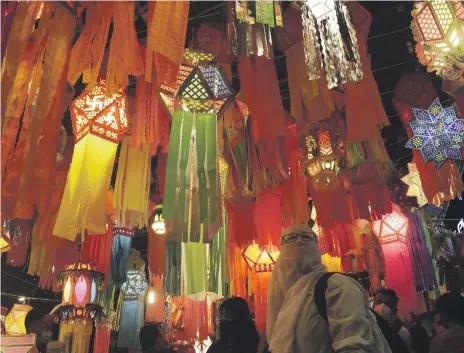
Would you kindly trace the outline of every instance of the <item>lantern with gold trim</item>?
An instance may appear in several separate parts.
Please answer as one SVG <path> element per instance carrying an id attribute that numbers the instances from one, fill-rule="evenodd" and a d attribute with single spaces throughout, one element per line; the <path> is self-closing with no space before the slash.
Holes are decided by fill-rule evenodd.
<path id="1" fill-rule="evenodd" d="M 220 116 L 229 103 L 233 93 L 226 82 L 224 74 L 217 66 L 215 62 L 215 58 L 213 54 L 194 51 L 189 49 L 185 49 L 183 60 L 177 79 L 176 85 L 171 87 L 166 85 L 160 86 L 160 96 L 168 112 L 172 115 L 175 110 L 182 110 L 192 112 L 214 113 Z"/>
<path id="2" fill-rule="evenodd" d="M 414 19 L 411 23 L 411 28 L 417 42 L 416 51 L 419 61 L 424 65 L 426 65 L 429 72 L 436 71 L 438 75 L 462 85 L 464 82 L 464 4 L 460 1 L 451 1 L 437 0 L 416 3 L 412 15 Z"/>
<path id="3" fill-rule="evenodd" d="M 99 272 L 93 263 L 86 261 L 78 261 L 66 266 L 65 270 L 58 274 L 58 280 L 57 284 L 63 288 L 62 303 L 59 309 L 59 313 L 62 319 L 93 318 L 99 316 L 102 311 L 102 307 L 97 304 L 98 291 L 101 287 L 104 277 L 103 273 Z"/>
<path id="4" fill-rule="evenodd" d="M 279 255 L 279 251 L 270 253 L 265 249 L 261 250 L 258 244 L 254 244 L 248 246 L 246 250 L 243 251 L 242 255 L 250 269 L 258 273 L 265 272 L 273 272 L 275 262 Z"/>

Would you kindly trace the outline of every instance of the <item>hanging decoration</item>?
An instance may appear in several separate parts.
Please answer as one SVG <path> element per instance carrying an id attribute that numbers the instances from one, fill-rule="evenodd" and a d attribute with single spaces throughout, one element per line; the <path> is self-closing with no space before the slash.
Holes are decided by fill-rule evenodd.
<path id="1" fill-rule="evenodd" d="M 15 336 L 22 335 L 26 334 L 25 320 L 28 313 L 32 310 L 32 306 L 25 304 L 19 304 L 15 303 L 12 308 L 6 316 L 4 321 L 5 331 L 7 335 Z"/>
<path id="2" fill-rule="evenodd" d="M 423 192 L 420 177 L 415 163 L 408 163 L 408 174 L 401 178 L 401 182 L 402 180 L 407 186 L 408 184 L 407 196 L 414 197 L 417 199 L 417 203 L 419 207 L 426 205 L 428 201 Z"/>
<path id="3" fill-rule="evenodd" d="M 411 23 L 411 27 L 414 37 L 417 42 L 416 47 L 416 51 L 419 61 L 426 66 L 429 72 L 436 71 L 438 75 L 455 82 L 461 85 L 464 84 L 464 4 L 460 1 L 448 1 L 432 0 L 434 1 L 415 2 L 415 8 L 412 12 L 413 20 Z"/>
<path id="4" fill-rule="evenodd" d="M 74 240 L 77 234 L 85 229 L 97 234 L 105 233 L 106 221 L 105 210 L 107 202 L 107 194 L 112 173 L 118 143 L 128 127 L 128 104 L 126 96 L 123 90 L 106 97 L 106 81 L 101 77 L 92 91 L 85 91 L 71 103 L 70 107 L 76 144 L 66 186 L 54 229 L 53 234 L 59 237 Z"/>
<path id="5" fill-rule="evenodd" d="M 157 235 L 165 235 L 166 233 L 166 227 L 163 215 L 163 205 L 157 205 L 154 210 L 153 219 L 152 225 L 151 225 L 153 232 Z"/>
<path id="6" fill-rule="evenodd" d="M 302 15 L 304 46 L 305 57 L 307 68 L 307 75 L 310 80 L 318 79 L 325 73 L 328 83 L 328 87 L 332 88 L 340 84 L 351 81 L 356 82 L 362 79 L 363 75 L 356 37 L 356 34 L 352 25 L 347 7 L 343 2 L 332 0 L 304 0 L 302 7 Z"/>
<path id="7" fill-rule="evenodd" d="M 413 135 L 406 144 L 407 148 L 415 149 L 420 151 L 425 162 L 433 161 L 437 169 L 440 168 L 447 159 L 463 160 L 462 150 L 464 147 L 464 120 L 457 117 L 454 107 L 443 108 L 438 97 L 427 110 L 421 109 L 412 109 L 414 116 L 417 119 L 409 122 Z"/>
<path id="8" fill-rule="evenodd" d="M 145 318 L 145 322 L 164 322 L 165 306 L 165 297 L 163 291 L 163 280 L 162 276 L 152 274 L 152 284 L 147 293 L 146 305 Z"/>
<path id="9" fill-rule="evenodd" d="M 94 325 L 93 324 L 93 320 L 78 318 L 80 319 L 68 320 L 63 320 L 60 324 L 59 337 L 58 339 L 64 349 L 65 352 L 82 353 L 88 353 L 90 345 L 90 340 Z"/>
<path id="10" fill-rule="evenodd" d="M 408 220 L 406 216 L 402 214 L 398 207 L 396 205 L 393 212 L 383 216 L 381 220 L 372 222 L 372 228 L 373 232 L 378 236 L 379 240 L 382 245 L 399 242 L 406 242 L 406 239 L 408 231 Z"/>
<path id="11" fill-rule="evenodd" d="M 98 272 L 96 266 L 90 262 L 86 261 L 77 261 L 66 266 L 65 270 L 58 274 L 58 280 L 57 285 L 63 288 L 62 304 L 58 312 L 63 320 L 83 318 L 95 318 L 99 316 L 102 309 L 97 303 L 97 295 L 102 286 L 104 275 L 100 272 Z"/>
<path id="12" fill-rule="evenodd" d="M 104 353 L 108 352 L 110 345 L 110 338 L 111 330 L 112 326 L 113 316 L 109 318 L 99 318 L 95 323 L 95 333 L 93 349 L 93 353 Z"/>
<path id="13" fill-rule="evenodd" d="M 119 286 L 126 281 L 126 279 L 128 268 L 128 260 L 130 253 L 132 239 L 135 233 L 134 228 L 127 228 L 114 226 L 113 231 L 113 240 L 111 256 L 111 278 L 107 279 L 109 283 Z"/>

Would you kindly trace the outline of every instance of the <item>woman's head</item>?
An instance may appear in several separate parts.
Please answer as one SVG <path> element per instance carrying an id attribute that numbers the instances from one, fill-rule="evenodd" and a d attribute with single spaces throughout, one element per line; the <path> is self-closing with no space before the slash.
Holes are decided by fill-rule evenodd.
<path id="1" fill-rule="evenodd" d="M 228 299 L 224 301 L 220 307 L 220 320 L 237 322 L 244 321 L 252 321 L 251 313 L 249 309 L 248 303 L 242 298 L 238 297 L 234 297 Z"/>
<path id="2" fill-rule="evenodd" d="M 143 350 L 147 350 L 151 349 L 155 347 L 160 347 L 164 346 L 166 342 L 163 334 L 158 324 L 154 323 L 148 323 L 141 328 L 139 336 L 140 344 Z"/>
<path id="3" fill-rule="evenodd" d="M 435 317 L 434 319 L 436 325 L 448 328 L 450 324 L 456 324 L 464 326 L 464 298 L 462 294 L 458 292 L 452 292 L 441 295 L 438 299 L 436 303 L 435 310 Z"/>

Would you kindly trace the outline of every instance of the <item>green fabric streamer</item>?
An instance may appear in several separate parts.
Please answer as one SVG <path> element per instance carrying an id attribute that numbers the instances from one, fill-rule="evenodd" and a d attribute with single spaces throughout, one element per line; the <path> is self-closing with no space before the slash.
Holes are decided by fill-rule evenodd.
<path id="1" fill-rule="evenodd" d="M 210 267 L 209 276 L 208 291 L 219 295 L 226 296 L 226 282 L 228 282 L 226 271 L 227 248 L 226 246 L 227 235 L 226 231 L 227 227 L 227 213 L 223 207 L 223 226 L 219 228 L 217 232 L 214 236 L 210 248 L 209 256 L 210 258 Z"/>
<path id="2" fill-rule="evenodd" d="M 190 148 L 192 137 L 192 131 L 194 115 L 189 112 L 182 112 L 183 114 L 182 130 L 181 134 L 180 157 L 179 167 L 180 177 L 179 198 L 177 208 L 177 219 L 179 223 L 184 223 L 185 221 L 184 217 L 185 213 L 185 201 L 187 192 L 186 188 L 187 182 L 187 168 L 189 160 L 190 154 Z"/>
<path id="3" fill-rule="evenodd" d="M 349 168 L 355 168 L 364 161 L 364 151 L 362 145 L 359 143 L 350 143 L 348 146 L 347 160 Z"/>
<path id="4" fill-rule="evenodd" d="M 437 283 L 438 282 L 439 276 L 439 271 L 435 261 L 433 259 L 433 248 L 432 246 L 430 234 L 426 223 L 426 218 L 425 211 L 422 207 L 419 212 L 421 220 L 422 226 L 424 232 L 424 236 L 426 241 L 426 245 L 428 249 L 430 256 L 431 257 L 435 275 L 437 279 Z"/>
<path id="5" fill-rule="evenodd" d="M 255 5 L 256 7 L 256 22 L 259 23 L 263 24 L 268 25 L 272 28 L 276 27 L 275 26 L 274 8 L 274 4 L 273 1 L 269 1 L 259 0 L 261 1 L 256 1 Z"/>
<path id="6" fill-rule="evenodd" d="M 183 267 L 186 271 L 183 278 L 187 285 L 186 288 L 186 293 L 181 293 L 185 295 L 190 295 L 205 292 L 207 289 L 208 280 L 207 275 L 208 264 L 207 247 L 209 245 L 202 243 L 192 243 L 182 243 L 183 247 L 185 259 L 185 266 Z"/>
<path id="7" fill-rule="evenodd" d="M 173 296 L 180 296 L 181 294 L 180 280 L 181 276 L 181 267 L 182 247 L 180 242 L 170 242 L 166 241 L 166 262 L 164 284 L 165 294 Z"/>

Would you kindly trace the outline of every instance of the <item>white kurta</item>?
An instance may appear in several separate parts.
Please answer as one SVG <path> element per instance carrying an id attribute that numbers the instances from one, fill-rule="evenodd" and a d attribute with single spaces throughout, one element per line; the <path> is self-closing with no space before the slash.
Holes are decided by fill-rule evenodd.
<path id="1" fill-rule="evenodd" d="M 272 336 L 268 338 L 270 345 L 270 352 L 275 353 L 340 353 L 344 352 L 357 353 L 391 353 L 387 343 L 378 326 L 375 317 L 369 310 L 367 296 L 363 288 L 354 280 L 343 275 L 335 274 L 328 281 L 328 288 L 326 296 L 329 323 L 326 323 L 320 315 L 314 301 L 314 288 L 318 280 L 325 271 L 324 267 L 319 267 L 314 271 L 300 278 L 287 293 L 284 303 L 279 313 Z"/>

